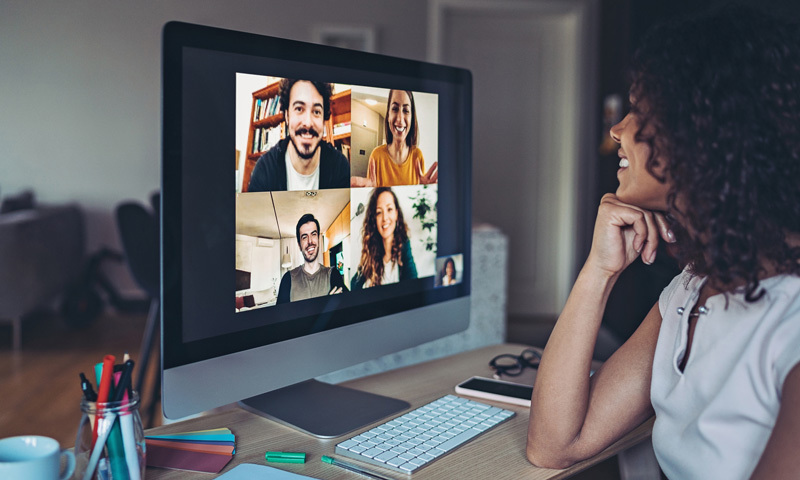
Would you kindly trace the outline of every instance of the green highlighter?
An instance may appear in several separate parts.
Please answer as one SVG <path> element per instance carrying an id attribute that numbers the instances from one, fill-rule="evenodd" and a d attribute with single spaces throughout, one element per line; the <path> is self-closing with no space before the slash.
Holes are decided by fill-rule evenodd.
<path id="1" fill-rule="evenodd" d="M 289 452 L 269 451 L 265 453 L 265 458 L 267 462 L 279 463 L 305 463 L 306 459 L 306 454 L 302 452 Z"/>

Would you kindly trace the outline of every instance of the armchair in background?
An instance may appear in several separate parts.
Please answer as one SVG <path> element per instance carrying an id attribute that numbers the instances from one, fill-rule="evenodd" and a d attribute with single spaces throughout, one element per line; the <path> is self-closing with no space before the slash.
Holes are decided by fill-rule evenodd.
<path id="1" fill-rule="evenodd" d="M 36 205 L 30 191 L 21 195 L 6 199 L 0 207 L 0 321 L 12 324 L 13 330 L 12 344 L 15 351 L 20 350 L 22 345 L 21 331 L 23 318 L 38 309 L 49 308 L 80 276 L 85 260 L 85 227 L 83 211 L 76 205 Z"/>

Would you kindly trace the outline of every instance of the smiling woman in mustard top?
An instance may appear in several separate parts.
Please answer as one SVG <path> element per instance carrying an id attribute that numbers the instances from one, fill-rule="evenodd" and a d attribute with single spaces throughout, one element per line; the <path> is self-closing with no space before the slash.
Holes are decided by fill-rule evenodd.
<path id="1" fill-rule="evenodd" d="M 369 159 L 367 177 L 352 177 L 350 186 L 384 186 L 430 184 L 438 182 L 438 162 L 434 163 L 426 172 L 423 154 L 417 146 L 419 135 L 413 92 L 401 90 L 391 90 L 388 98 L 385 125 L 386 144 L 376 147 L 372 152 Z"/>

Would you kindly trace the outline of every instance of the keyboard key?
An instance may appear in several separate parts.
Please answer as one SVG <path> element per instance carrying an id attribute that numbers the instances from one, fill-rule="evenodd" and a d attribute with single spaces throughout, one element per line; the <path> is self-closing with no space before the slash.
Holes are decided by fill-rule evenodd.
<path id="1" fill-rule="evenodd" d="M 483 432 L 474 428 L 461 433 L 455 437 L 452 438 L 437 447 L 442 450 L 448 451 L 453 448 Z"/>
<path id="2" fill-rule="evenodd" d="M 374 448 L 365 451 L 360 454 L 361 455 L 368 458 L 372 458 L 384 452 L 383 450 L 379 450 L 379 449 Z"/>
<path id="3" fill-rule="evenodd" d="M 420 445 L 420 448 L 425 449 L 426 451 L 431 449 L 432 448 L 436 447 L 442 443 L 444 443 L 436 441 L 430 440 Z"/>
<path id="4" fill-rule="evenodd" d="M 434 459 L 435 457 L 427 453 L 425 453 L 417 457 L 418 458 L 425 461 L 426 462 L 428 462 Z"/>
<path id="5" fill-rule="evenodd" d="M 357 442 L 352 439 L 346 441 L 341 443 L 340 446 L 349 450 L 352 447 L 358 445 L 358 442 Z"/>
<path id="6" fill-rule="evenodd" d="M 397 457 L 397 455 L 392 452 L 387 451 L 380 454 L 374 457 L 375 460 L 382 462 L 387 462 Z"/>

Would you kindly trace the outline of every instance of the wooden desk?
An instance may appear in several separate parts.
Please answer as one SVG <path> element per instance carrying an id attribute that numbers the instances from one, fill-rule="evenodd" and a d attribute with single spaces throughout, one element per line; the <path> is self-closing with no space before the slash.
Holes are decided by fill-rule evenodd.
<path id="1" fill-rule="evenodd" d="M 556 479 L 565 478 L 598 463 L 648 438 L 652 427 L 652 419 L 634 430 L 625 437 L 595 457 L 563 470 L 540 469 L 533 466 L 524 457 L 529 413 L 528 408 L 478 399 L 517 412 L 514 417 L 410 476 L 369 466 L 373 470 L 393 479 L 410 478 L 414 480 L 515 479 Z M 317 439 L 236 407 L 231 407 L 206 416 L 150 429 L 146 434 L 162 434 L 222 427 L 229 427 L 236 436 L 236 454 L 222 474 L 241 463 L 265 464 L 264 453 L 271 450 L 307 452 L 306 464 L 269 464 L 275 467 L 316 478 L 332 480 L 360 479 L 365 477 L 320 462 L 321 455 L 333 455 L 335 445 L 347 437 L 328 440 Z M 473 375 L 491 377 L 492 372 L 488 365 L 490 359 L 501 353 L 519 354 L 526 347 L 522 345 L 506 344 L 492 346 L 343 383 L 349 387 L 406 400 L 415 408 L 446 394 L 453 394 L 455 385 Z M 152 468 L 147 468 L 146 479 L 213 478 L 207 474 Z"/>

